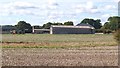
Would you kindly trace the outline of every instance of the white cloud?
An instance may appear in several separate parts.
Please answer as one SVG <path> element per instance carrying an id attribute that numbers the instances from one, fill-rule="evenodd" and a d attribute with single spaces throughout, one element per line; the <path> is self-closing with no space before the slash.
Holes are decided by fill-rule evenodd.
<path id="1" fill-rule="evenodd" d="M 116 9 L 117 7 L 113 5 L 106 5 L 103 9 L 107 10 Z"/>
<path id="2" fill-rule="evenodd" d="M 46 8 L 49 10 L 56 10 L 57 8 L 57 6 L 55 5 L 46 5 Z"/>
<path id="3" fill-rule="evenodd" d="M 89 1 L 87 2 L 85 7 L 87 8 L 85 9 L 90 9 L 94 8 L 93 2 Z"/>
<path id="4" fill-rule="evenodd" d="M 102 14 L 102 18 L 110 17 L 112 15 L 108 14 L 104 14 L 103 16 Z"/>
<path id="5" fill-rule="evenodd" d="M 14 2 L 10 2 L 2 5 L 0 5 L 0 12 L 1 14 L 0 15 L 4 16 L 15 15 L 29 15 L 42 16 L 47 15 L 47 12 L 52 9 L 55 9 L 56 7 L 56 6 L 49 4 L 50 5 L 46 4 L 41 4 L 41 5 L 28 2 L 25 2 L 18 1 Z"/>
<path id="6" fill-rule="evenodd" d="M 92 8 L 91 13 L 100 13 L 100 10 L 98 9 L 93 9 Z"/>
<path id="7" fill-rule="evenodd" d="M 39 8 L 33 4 L 32 4 L 28 2 L 22 2 L 18 1 L 16 2 L 12 2 L 6 5 L 8 6 L 5 7 L 8 7 L 16 9 L 27 9 L 34 8 L 32 9 L 37 8 Z"/>
<path id="8" fill-rule="evenodd" d="M 120 0 L 115 0 L 113 1 L 118 3 Z"/>
<path id="9" fill-rule="evenodd" d="M 96 7 L 92 1 L 90 2 L 86 2 L 86 4 L 84 4 L 74 5 L 73 7 L 76 11 L 76 13 L 100 13 L 100 12 L 97 6 Z"/>
<path id="10" fill-rule="evenodd" d="M 52 5 L 56 5 L 57 4 L 56 0 L 47 0 L 48 4 Z"/>
<path id="11" fill-rule="evenodd" d="M 57 8 L 59 4 L 58 3 L 56 0 L 47 0 L 46 6 L 48 9 L 52 9 L 52 10 Z"/>
<path id="12" fill-rule="evenodd" d="M 18 2 L 13 2 L 7 3 L 2 5 L 2 7 L 0 7 L 0 11 L 2 14 L 3 15 L 16 14 L 14 15 L 22 14 L 26 14 L 33 15 L 34 13 L 35 12 L 31 11 L 39 8 L 35 5 L 27 2 L 22 2 L 18 1 L 20 2 L 16 1 Z"/>
<path id="13" fill-rule="evenodd" d="M 85 5 L 80 5 L 82 4 L 78 5 L 77 4 L 74 8 L 73 6 L 74 9 L 75 7 L 76 13 L 81 13 L 85 11 L 85 7 L 82 7 Z"/>
<path id="14" fill-rule="evenodd" d="M 101 20 L 103 24 L 106 22 L 107 22 L 108 18 L 112 15 L 110 14 L 104 14 L 101 16 Z"/>
<path id="15" fill-rule="evenodd" d="M 103 19 L 102 20 L 102 21 L 106 21 L 106 20 L 110 15 L 110 13 L 114 13 L 111 15 L 114 15 L 117 8 L 115 5 L 118 0 L 110 0 L 110 2 L 106 0 L 88 0 L 90 1 L 84 0 L 81 1 L 77 0 L 38 0 L 34 1 L 30 0 L 23 1 L 23 0 L 20 1 L 16 0 L 18 1 L 15 0 L 14 2 L 10 1 L 11 2 L 5 2 L 2 4 L 0 4 L 0 16 L 2 19 L 2 16 L 6 16 L 12 18 L 10 17 L 15 18 L 11 15 L 15 15 L 15 17 L 25 18 L 27 17 L 26 16 L 30 15 L 31 15 L 30 17 L 31 19 L 32 17 L 33 23 L 35 18 L 39 24 L 39 22 L 45 20 L 50 21 L 62 21 L 69 20 L 78 21 L 78 19 L 81 20 L 86 17 L 99 18 Z M 111 3 L 111 2 L 113 2 L 113 6 Z M 100 15 L 100 14 L 104 14 L 105 15 Z M 25 16 L 21 16 L 23 15 L 27 15 Z M 104 2 L 106 3 L 103 3 Z M 109 10 L 111 11 L 108 11 Z"/>

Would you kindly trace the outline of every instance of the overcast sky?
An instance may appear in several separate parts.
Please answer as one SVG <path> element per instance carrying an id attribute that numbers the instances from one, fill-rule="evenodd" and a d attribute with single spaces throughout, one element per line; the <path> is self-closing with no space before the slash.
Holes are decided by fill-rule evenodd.
<path id="1" fill-rule="evenodd" d="M 101 19 L 103 24 L 106 20 L 107 22 L 107 18 L 111 16 L 117 16 L 118 14 L 118 1 L 120 1 L 120 0 L 81 0 L 83 1 L 79 0 L 1 0 L 0 3 L 0 25 L 16 25 L 18 21 L 26 21 L 26 22 L 31 24 L 32 25 L 41 25 L 50 21 L 51 22 L 58 22 L 73 21 L 74 23 L 75 24 L 80 23 L 84 18 L 88 18 Z"/>

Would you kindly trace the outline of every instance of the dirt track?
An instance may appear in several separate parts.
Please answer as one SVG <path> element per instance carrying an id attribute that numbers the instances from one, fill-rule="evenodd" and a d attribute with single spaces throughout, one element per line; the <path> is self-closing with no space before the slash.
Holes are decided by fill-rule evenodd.
<path id="1" fill-rule="evenodd" d="M 118 47 L 116 46 L 105 46 L 103 47 L 84 47 L 76 49 L 47 49 L 33 48 L 29 49 L 21 48 L 22 49 L 18 48 L 4 48 L 2 49 L 3 53 L 2 52 L 3 61 L 2 59 L 3 66 L 118 66 Z"/>

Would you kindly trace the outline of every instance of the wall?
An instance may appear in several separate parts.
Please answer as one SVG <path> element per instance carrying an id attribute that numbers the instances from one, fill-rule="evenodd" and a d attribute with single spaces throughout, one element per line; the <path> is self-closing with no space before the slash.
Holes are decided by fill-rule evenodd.
<path id="1" fill-rule="evenodd" d="M 87 28 L 70 28 L 58 27 L 51 27 L 51 29 L 50 33 L 53 34 L 94 34 L 95 33 L 93 29 Z"/>

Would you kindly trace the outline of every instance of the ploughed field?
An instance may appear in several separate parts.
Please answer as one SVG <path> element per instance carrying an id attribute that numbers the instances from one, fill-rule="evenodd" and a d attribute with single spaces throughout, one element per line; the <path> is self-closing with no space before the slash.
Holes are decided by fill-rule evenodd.
<path id="1" fill-rule="evenodd" d="M 70 35 L 63 35 L 65 34 L 59 35 L 40 34 L 33 34 L 17 35 L 7 34 L 3 34 L 2 37 L 2 48 L 2 65 L 5 66 L 118 66 L 118 48 L 117 44 L 114 39 L 113 35 L 109 34 L 108 35 L 100 34 L 86 34 L 82 35 L 82 34 L 75 35 L 68 34 Z"/>
<path id="2" fill-rule="evenodd" d="M 118 66 L 118 53 L 117 46 L 103 46 L 105 47 L 101 46 L 103 47 L 83 47 L 79 48 L 63 49 L 61 48 L 57 49 L 51 48 L 53 49 L 35 48 L 4 48 L 3 51 L 3 56 L 2 54 L 3 60 L 3 66 Z"/>

